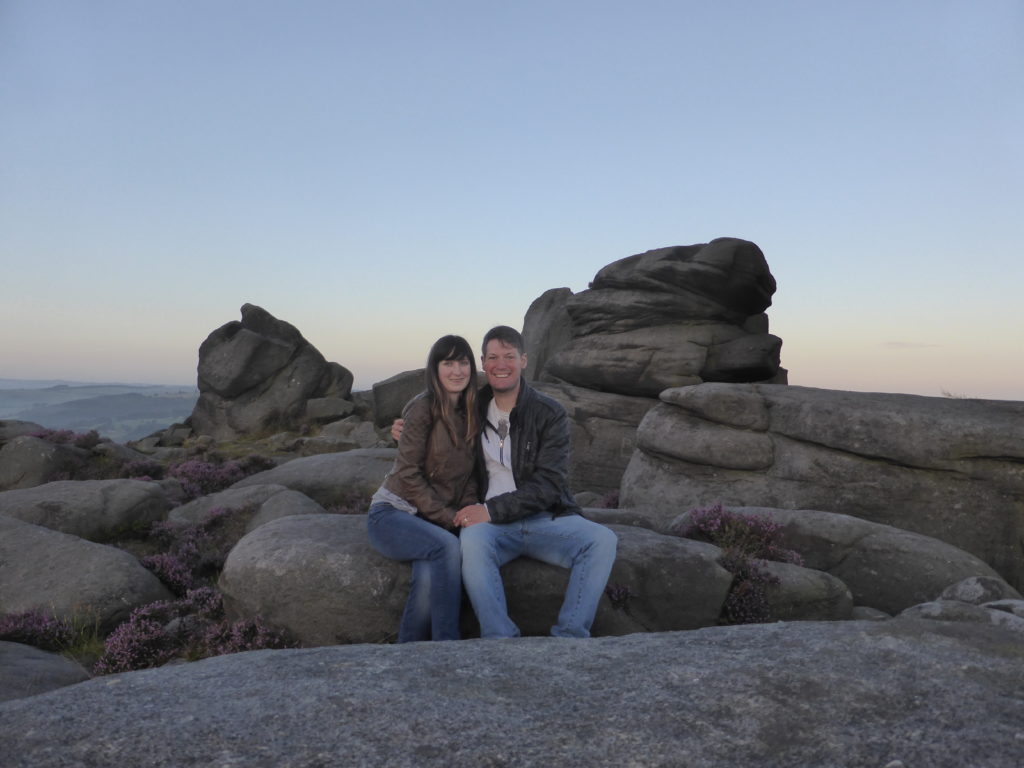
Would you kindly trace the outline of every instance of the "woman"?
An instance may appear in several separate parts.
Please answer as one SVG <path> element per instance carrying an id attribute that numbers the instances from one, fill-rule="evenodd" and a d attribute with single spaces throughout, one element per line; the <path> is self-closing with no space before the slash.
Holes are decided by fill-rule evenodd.
<path id="1" fill-rule="evenodd" d="M 430 350 L 426 367 L 427 389 L 407 404 L 402 415 L 406 423 L 398 444 L 398 456 L 393 467 L 371 501 L 368 517 L 368 533 L 373 547 L 392 560 L 412 561 L 412 581 L 397 637 L 398 642 L 459 639 L 459 616 L 461 601 L 461 557 L 454 519 L 457 510 L 478 500 L 473 475 L 476 437 L 478 432 L 476 403 L 477 375 L 471 347 L 462 337 L 449 335 L 438 340 Z"/>

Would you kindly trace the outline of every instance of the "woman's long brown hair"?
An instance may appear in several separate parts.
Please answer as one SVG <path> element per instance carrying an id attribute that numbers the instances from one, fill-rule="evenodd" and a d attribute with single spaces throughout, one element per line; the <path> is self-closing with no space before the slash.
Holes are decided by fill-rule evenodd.
<path id="1" fill-rule="evenodd" d="M 476 439 L 478 430 L 476 401 L 477 391 L 477 371 L 472 349 L 464 338 L 456 335 L 446 335 L 436 341 L 429 351 L 425 374 L 427 388 L 431 396 L 431 415 L 434 421 L 439 421 L 444 424 L 453 442 L 459 442 L 452 405 L 447 392 L 441 384 L 438 371 L 439 364 L 444 361 L 467 359 L 470 364 L 470 380 L 465 388 L 460 394 L 456 408 L 464 414 L 465 432 L 461 439 L 470 444 Z"/>

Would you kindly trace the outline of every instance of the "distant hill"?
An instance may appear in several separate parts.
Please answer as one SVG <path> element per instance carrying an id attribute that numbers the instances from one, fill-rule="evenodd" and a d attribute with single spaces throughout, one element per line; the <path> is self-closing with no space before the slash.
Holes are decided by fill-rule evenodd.
<path id="1" fill-rule="evenodd" d="M 79 433 L 93 429 L 118 443 L 137 439 L 184 420 L 191 414 L 198 396 L 196 387 L 155 385 L 59 383 L 0 379 L 0 418 L 34 422 L 50 429 L 69 429 Z"/>

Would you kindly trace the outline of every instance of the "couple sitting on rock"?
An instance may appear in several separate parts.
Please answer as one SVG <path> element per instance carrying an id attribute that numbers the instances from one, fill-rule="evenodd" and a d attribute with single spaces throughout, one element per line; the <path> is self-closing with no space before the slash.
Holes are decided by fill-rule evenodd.
<path id="1" fill-rule="evenodd" d="M 560 404 L 530 387 L 521 377 L 527 363 L 522 336 L 513 328 L 498 325 L 484 336 L 482 363 L 489 384 L 479 391 L 472 349 L 462 336 L 444 336 L 431 347 L 426 368 L 427 390 L 409 402 L 392 432 L 398 437 L 398 455 L 394 466 L 372 499 L 367 521 L 370 541 L 385 557 L 412 562 L 411 587 L 398 632 L 398 642 L 458 639 L 463 583 L 485 638 L 514 637 L 521 633 L 508 615 L 500 567 L 520 555 L 571 569 L 569 584 L 552 636 L 587 637 L 614 561 L 618 539 L 610 529 L 583 518 L 568 488 L 570 438 L 568 416 Z"/>

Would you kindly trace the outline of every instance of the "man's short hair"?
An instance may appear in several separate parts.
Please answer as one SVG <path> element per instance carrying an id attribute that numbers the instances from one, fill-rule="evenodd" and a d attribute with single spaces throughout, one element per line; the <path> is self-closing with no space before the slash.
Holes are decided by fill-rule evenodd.
<path id="1" fill-rule="evenodd" d="M 508 326 L 496 326 L 487 332 L 484 336 L 481 349 L 483 355 L 486 355 L 488 343 L 493 340 L 497 340 L 506 345 L 515 347 L 520 354 L 525 354 L 525 344 L 523 338 L 519 332 L 513 328 Z"/>

